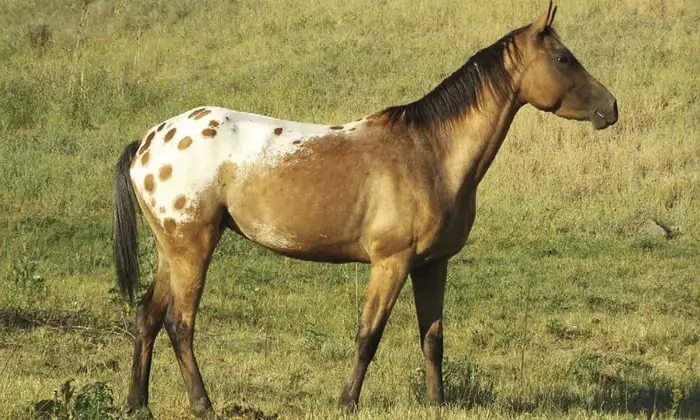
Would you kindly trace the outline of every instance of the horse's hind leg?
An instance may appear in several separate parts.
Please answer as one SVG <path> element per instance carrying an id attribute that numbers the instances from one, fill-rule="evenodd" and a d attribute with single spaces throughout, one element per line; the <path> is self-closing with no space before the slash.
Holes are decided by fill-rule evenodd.
<path id="1" fill-rule="evenodd" d="M 127 403 L 129 408 L 136 410 L 146 406 L 148 402 L 148 389 L 153 347 L 156 336 L 162 327 L 167 307 L 169 293 L 170 273 L 169 264 L 161 247 L 158 246 L 158 265 L 154 280 L 138 305 L 136 319 L 136 335 L 130 387 Z"/>
<path id="2" fill-rule="evenodd" d="M 211 412 L 211 404 L 204 385 L 193 350 L 193 340 L 196 314 L 205 282 L 206 273 L 214 249 L 220 237 L 221 232 L 219 224 L 182 226 L 178 228 L 168 250 L 171 279 L 170 298 L 165 320 L 165 326 L 174 349 L 188 394 L 190 405 L 195 415 L 203 416 Z"/>

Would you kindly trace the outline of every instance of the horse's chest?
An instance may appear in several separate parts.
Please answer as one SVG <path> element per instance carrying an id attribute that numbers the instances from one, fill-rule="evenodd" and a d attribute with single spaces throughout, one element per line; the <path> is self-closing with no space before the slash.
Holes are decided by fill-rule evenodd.
<path id="1" fill-rule="evenodd" d="M 447 257 L 448 258 L 460 252 L 466 243 L 474 221 L 475 213 L 475 201 L 471 199 L 461 205 L 457 206 L 450 211 L 446 211 L 442 216 L 436 219 L 432 229 L 427 231 L 423 241 L 423 249 L 418 249 L 418 257 L 426 262 Z"/>

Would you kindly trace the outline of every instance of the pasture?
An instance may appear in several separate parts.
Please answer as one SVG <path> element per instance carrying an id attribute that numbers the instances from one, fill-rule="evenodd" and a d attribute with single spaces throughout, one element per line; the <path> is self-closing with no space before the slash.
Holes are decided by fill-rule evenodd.
<path id="1" fill-rule="evenodd" d="M 46 399 L 43 410 L 83 418 L 119 418 L 126 394 L 132 355 L 134 310 L 116 292 L 111 255 L 111 171 L 123 147 L 159 121 L 201 104 L 215 105 L 292 120 L 340 124 L 422 96 L 476 52 L 546 11 L 546 1 L 330 1 L 217 0 L 89 1 L 5 0 L 0 10 L 0 131 L 4 145 L 0 160 L 0 418 L 35 418 L 35 404 Z M 476 221 L 467 246 L 450 264 L 445 305 L 446 406 L 439 409 L 425 404 L 423 368 L 410 283 L 403 289 L 366 380 L 357 418 L 654 417 L 700 417 L 700 31 L 700 4 L 691 0 L 621 0 L 617 2 L 561 0 L 554 26 L 585 67 L 618 97 L 621 120 L 603 132 L 526 107 L 518 114 L 496 160 L 480 186 Z M 198 317 L 195 350 L 216 412 L 256 418 L 255 410 L 285 418 L 337 418 L 336 401 L 354 350 L 354 337 L 368 273 L 367 266 L 318 264 L 285 259 L 227 232 L 214 256 Z M 189 418 L 187 397 L 167 335 L 163 332 L 155 342 L 150 405 L 154 418 Z M 142 279 L 149 281 L 155 262 L 154 241 L 145 223 L 139 224 Z M 654 219 L 672 231 L 670 239 L 639 229 Z"/>

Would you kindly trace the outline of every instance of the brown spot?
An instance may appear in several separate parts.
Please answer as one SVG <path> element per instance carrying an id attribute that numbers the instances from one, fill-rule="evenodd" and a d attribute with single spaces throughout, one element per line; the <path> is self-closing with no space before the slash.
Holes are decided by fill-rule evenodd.
<path id="1" fill-rule="evenodd" d="M 155 189 L 155 184 L 154 177 L 152 174 L 148 174 L 145 178 L 144 183 L 145 190 L 150 193 L 153 193 Z"/>
<path id="2" fill-rule="evenodd" d="M 192 138 L 188 136 L 187 136 L 181 140 L 178 145 L 178 149 L 183 150 L 190 146 L 192 142 Z"/>
<path id="3" fill-rule="evenodd" d="M 152 197 L 149 202 L 151 207 L 155 208 L 156 204 L 156 201 L 154 197 Z"/>
<path id="4" fill-rule="evenodd" d="M 292 144 L 297 145 L 301 143 L 301 140 L 294 140 L 292 143 Z"/>
<path id="5" fill-rule="evenodd" d="M 179 210 L 185 207 L 186 201 L 186 197 L 182 195 L 181 195 L 175 200 L 174 204 L 174 208 L 178 210 Z"/>
<path id="6" fill-rule="evenodd" d="M 174 219 L 170 218 L 166 218 L 163 223 L 165 231 L 169 234 L 173 234 L 175 231 L 177 227 L 177 225 Z"/>
<path id="7" fill-rule="evenodd" d="M 146 166 L 150 158 L 150 151 L 148 151 L 142 156 L 141 161 L 142 166 Z"/>
<path id="8" fill-rule="evenodd" d="M 165 207 L 161 206 L 159 209 L 159 212 L 162 214 L 164 214 L 166 211 Z"/>
<path id="9" fill-rule="evenodd" d="M 164 138 L 164 142 L 169 142 L 174 136 L 176 132 L 176 128 L 173 128 L 167 132 Z"/>
<path id="10" fill-rule="evenodd" d="M 204 109 L 206 108 L 195 109 L 191 114 L 189 114 L 188 118 L 192 118 L 196 117 L 196 115 L 206 110 Z"/>
<path id="11" fill-rule="evenodd" d="M 211 128 L 207 128 L 202 131 L 202 135 L 205 137 L 210 137 L 212 138 L 216 136 L 217 132 L 217 131 Z"/>
<path id="12" fill-rule="evenodd" d="M 158 177 L 160 181 L 165 181 L 171 177 L 172 173 L 172 166 L 170 165 L 164 165 L 164 166 L 160 168 Z"/>
<path id="13" fill-rule="evenodd" d="M 160 132 L 164 127 L 166 123 L 164 121 L 157 129 L 158 132 Z"/>
<path id="14" fill-rule="evenodd" d="M 219 122 L 215 120 L 210 120 L 209 125 L 209 127 L 213 128 L 217 128 L 219 126 Z"/>
<path id="15" fill-rule="evenodd" d="M 283 128 L 279 127 L 275 129 L 274 132 L 275 135 L 281 135 L 283 131 Z"/>
<path id="16" fill-rule="evenodd" d="M 335 126 L 331 126 L 330 129 L 333 130 L 341 130 L 345 127 L 336 125 Z"/>
<path id="17" fill-rule="evenodd" d="M 146 140 L 142 146 L 138 153 L 142 153 L 146 151 L 149 147 L 155 135 L 155 132 L 150 132 L 148 136 L 147 135 Z"/>
<path id="18" fill-rule="evenodd" d="M 211 111 L 209 110 L 202 110 L 202 111 L 197 113 L 193 118 L 196 120 L 198 120 L 211 113 Z"/>

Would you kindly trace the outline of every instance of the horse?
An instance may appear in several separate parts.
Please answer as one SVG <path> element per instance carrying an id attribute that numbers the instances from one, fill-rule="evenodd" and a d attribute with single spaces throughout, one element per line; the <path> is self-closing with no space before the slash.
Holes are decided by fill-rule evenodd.
<path id="1" fill-rule="evenodd" d="M 442 369 L 443 347 L 443 303 L 448 261 L 464 247 L 476 216 L 476 190 L 502 144 L 516 114 L 526 103 L 563 118 L 590 122 L 598 131 L 616 123 L 618 116 L 617 99 L 582 66 L 551 26 L 557 10 L 550 1 L 548 11 L 530 24 L 513 31 L 478 53 L 426 95 L 410 104 L 392 106 L 353 122 L 337 125 L 305 124 L 211 106 L 195 108 L 158 124 L 126 147 L 116 163 L 113 193 L 113 249 L 118 285 L 131 303 L 139 275 L 136 234 L 136 212 L 133 197 L 155 236 L 158 259 L 153 280 L 137 306 L 134 353 L 127 407 L 136 410 L 147 406 L 153 344 L 164 324 L 177 359 L 193 413 L 201 417 L 213 410 L 193 350 L 195 320 L 212 253 L 227 228 L 262 246 L 285 256 L 308 261 L 371 264 L 370 275 L 356 337 L 354 363 L 340 393 L 339 408 L 357 411 L 362 385 L 397 297 L 409 276 L 412 282 L 421 348 L 424 358 L 428 401 L 439 405 L 444 402 Z"/>

